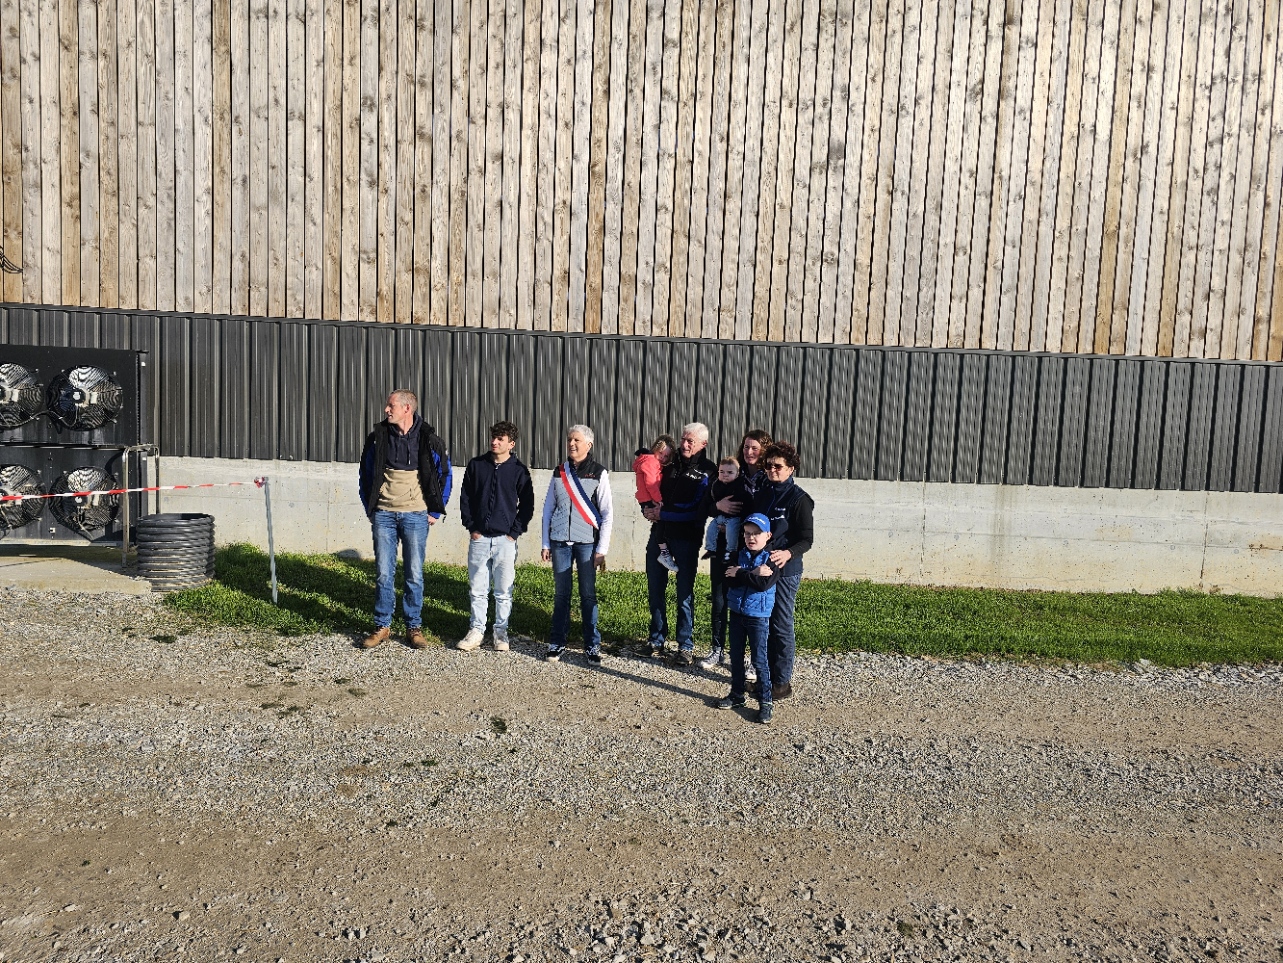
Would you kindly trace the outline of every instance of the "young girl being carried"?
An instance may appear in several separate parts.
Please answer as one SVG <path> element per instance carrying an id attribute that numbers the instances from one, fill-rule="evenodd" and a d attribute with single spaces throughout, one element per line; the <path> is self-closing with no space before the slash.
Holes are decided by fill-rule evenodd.
<path id="1" fill-rule="evenodd" d="M 638 449 L 632 466 L 636 482 L 636 498 L 642 509 L 662 506 L 660 484 L 663 468 L 670 463 L 676 450 L 676 443 L 670 435 L 662 434 L 656 438 L 649 448 Z M 677 566 L 666 544 L 661 541 L 658 561 L 671 572 L 677 572 Z"/>

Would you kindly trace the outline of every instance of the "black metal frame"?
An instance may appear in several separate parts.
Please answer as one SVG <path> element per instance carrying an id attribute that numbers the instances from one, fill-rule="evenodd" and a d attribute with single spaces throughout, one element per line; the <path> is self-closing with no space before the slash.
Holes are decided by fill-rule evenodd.
<path id="1" fill-rule="evenodd" d="M 23 426 L 0 431 L 0 463 L 21 465 L 35 472 L 46 488 L 61 474 L 82 467 L 102 468 L 120 483 L 126 480 L 137 486 L 145 476 L 138 449 L 146 446 L 143 424 L 150 422 L 145 381 L 145 355 L 138 351 L 91 345 L 28 345 L 9 343 L 0 338 L 0 362 L 18 363 L 32 371 L 46 388 L 53 377 L 74 367 L 91 365 L 105 369 L 122 388 L 125 403 L 115 420 L 92 431 L 71 431 L 41 414 Z M 42 518 L 6 534 L 7 541 L 84 541 L 84 536 L 55 522 L 47 506 Z M 115 520 L 91 539 L 95 542 L 109 542 L 127 538 L 128 518 L 137 518 L 145 509 L 147 500 L 139 495 L 130 496 Z M 125 471 L 126 458 L 131 463 Z"/>

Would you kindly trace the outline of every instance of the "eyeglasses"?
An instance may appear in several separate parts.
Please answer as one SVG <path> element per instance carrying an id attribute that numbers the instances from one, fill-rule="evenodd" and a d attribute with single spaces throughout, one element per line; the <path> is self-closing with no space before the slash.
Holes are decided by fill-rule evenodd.
<path id="1" fill-rule="evenodd" d="M 765 470 L 770 471 L 783 471 L 789 467 L 786 463 L 780 462 L 769 462 L 764 465 Z"/>

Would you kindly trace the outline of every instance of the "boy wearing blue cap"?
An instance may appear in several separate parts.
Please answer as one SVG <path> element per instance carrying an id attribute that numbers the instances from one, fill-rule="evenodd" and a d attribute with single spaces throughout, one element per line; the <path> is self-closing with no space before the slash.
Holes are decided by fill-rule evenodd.
<path id="1" fill-rule="evenodd" d="M 731 690 L 728 696 L 718 701 L 717 707 L 724 710 L 741 707 L 747 704 L 744 659 L 746 638 L 751 645 L 753 663 L 757 670 L 759 707 L 758 722 L 766 724 L 771 722 L 773 707 L 772 685 L 767 650 L 770 618 L 775 598 L 775 587 L 780 570 L 771 563 L 768 546 L 772 538 L 771 523 L 764 514 L 756 513 L 744 518 L 742 533 L 745 548 L 740 549 L 735 564 L 726 569 L 727 604 L 730 611 L 729 638 L 731 669 Z"/>

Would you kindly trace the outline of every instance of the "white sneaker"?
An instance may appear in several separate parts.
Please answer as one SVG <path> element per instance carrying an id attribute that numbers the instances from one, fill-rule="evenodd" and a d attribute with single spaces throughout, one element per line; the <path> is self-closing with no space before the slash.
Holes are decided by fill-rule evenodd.
<path id="1" fill-rule="evenodd" d="M 506 628 L 502 628 L 496 627 L 493 631 L 493 647 L 496 652 L 507 652 L 510 648 L 509 641 Z"/>
<path id="2" fill-rule="evenodd" d="M 678 566 L 670 552 L 666 549 L 659 554 L 658 559 L 659 563 L 670 572 L 675 573 L 678 571 Z"/>
<path id="3" fill-rule="evenodd" d="M 700 667 L 706 669 L 713 669 L 721 664 L 723 650 L 719 647 L 714 646 L 707 657 L 700 661 Z"/>
<path id="4" fill-rule="evenodd" d="M 751 663 L 745 663 L 745 678 L 747 683 L 752 684 L 757 682 L 758 676 L 755 666 Z"/>
<path id="5" fill-rule="evenodd" d="M 466 652 L 473 651 L 479 648 L 483 642 L 484 636 L 483 631 L 471 628 L 463 639 L 457 645 L 457 650 Z"/>

